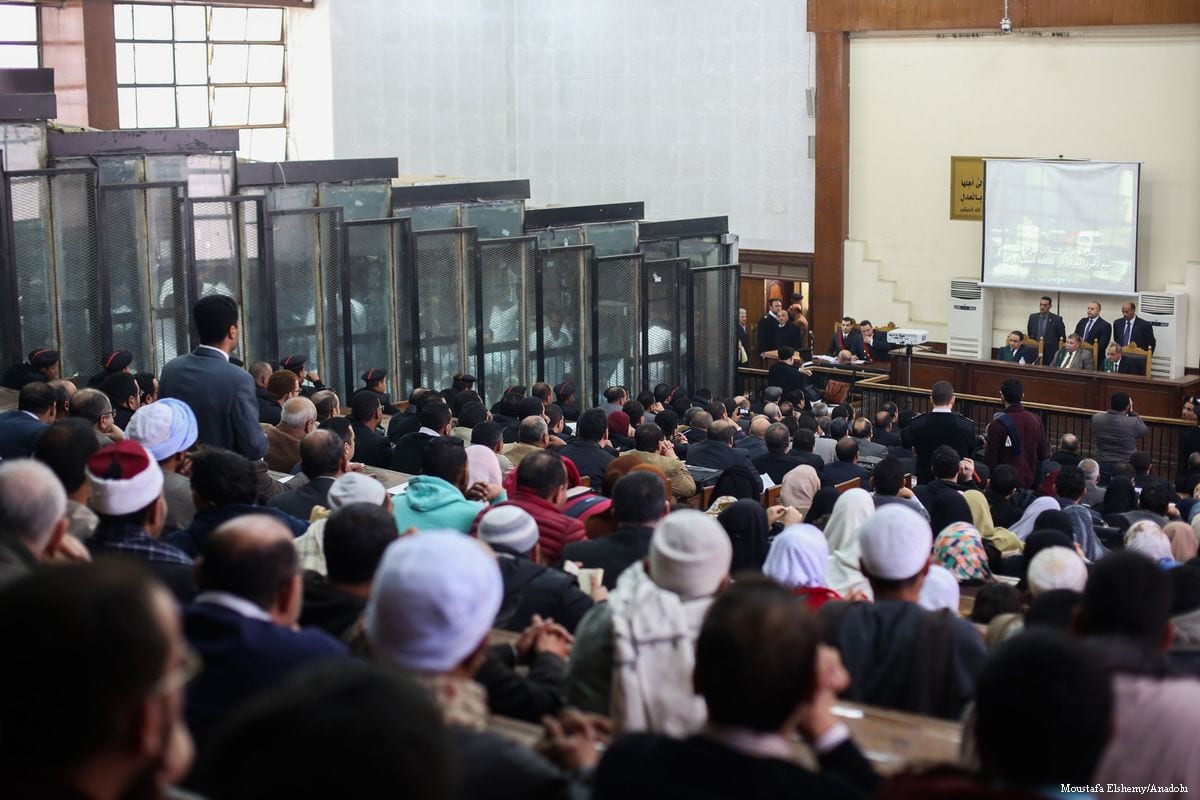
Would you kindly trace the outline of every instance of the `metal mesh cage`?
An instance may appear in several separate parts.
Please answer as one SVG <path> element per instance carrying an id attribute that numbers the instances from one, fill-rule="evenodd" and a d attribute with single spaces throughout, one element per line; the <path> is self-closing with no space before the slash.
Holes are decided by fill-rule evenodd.
<path id="1" fill-rule="evenodd" d="M 62 375 L 89 374 L 98 367 L 104 348 L 98 269 L 95 170 L 48 170 L 37 173 L 11 173 L 8 180 L 13 224 L 13 275 L 18 295 L 9 307 L 17 310 L 20 342 L 17 351 L 48 347 L 60 350 Z"/>
<path id="2" fill-rule="evenodd" d="M 477 325 L 476 283 L 478 278 L 476 233 L 473 227 L 416 231 L 413 236 L 418 306 L 418 357 L 419 379 L 422 385 L 437 388 L 449 386 L 455 373 L 478 370 Z"/>
<path id="3" fill-rule="evenodd" d="M 661 240 L 640 241 L 640 248 L 644 255 L 647 261 L 668 260 L 675 259 L 680 256 L 678 240 L 672 239 L 665 239 Z"/>
<path id="4" fill-rule="evenodd" d="M 504 386 L 527 385 L 536 378 L 535 293 L 536 238 L 532 237 L 479 240 L 479 266 L 484 277 L 481 296 L 483 319 L 483 367 L 479 392 L 486 397 L 485 390 L 489 389 L 494 397 Z"/>
<path id="5" fill-rule="evenodd" d="M 266 304 L 262 300 L 268 296 L 260 258 L 259 225 L 261 200 L 254 198 L 232 197 L 213 197 L 200 200 L 190 200 L 187 207 L 191 221 L 192 265 L 194 271 L 188 284 L 197 298 L 217 294 L 233 297 L 242 309 L 239 342 L 232 354 L 248 362 L 264 360 L 268 357 L 266 345 L 269 335 Z"/>
<path id="6" fill-rule="evenodd" d="M 609 386 L 621 386 L 634 389 L 633 395 L 642 378 L 640 364 L 642 324 L 641 281 L 642 254 L 632 254 L 595 258 L 592 285 L 593 335 L 590 339 L 594 387 L 598 392 Z"/>
<path id="7" fill-rule="evenodd" d="M 397 279 L 408 270 L 406 249 L 410 222 L 405 219 L 381 219 L 346 223 L 348 291 L 358 304 L 352 320 L 351 341 L 352 361 L 351 378 L 356 381 L 362 373 L 375 368 L 388 368 L 392 385 L 399 394 L 405 395 L 412 390 L 412 334 L 411 287 Z"/>
<path id="8" fill-rule="evenodd" d="M 340 208 L 313 208 L 266 213 L 266 220 L 271 245 L 270 264 L 275 326 L 275 361 L 294 354 L 308 357 L 307 368 L 317 370 L 330 388 L 343 397 L 347 387 L 344 352 L 346 317 L 342 291 L 343 277 L 342 220 Z M 351 301 L 352 310 L 360 305 Z"/>
<path id="9" fill-rule="evenodd" d="M 524 201 L 515 202 L 477 203 L 464 205 L 462 209 L 462 226 L 476 228 L 480 239 L 519 237 L 523 235 L 524 211 Z"/>
<path id="10" fill-rule="evenodd" d="M 687 281 L 688 262 L 683 259 L 644 261 L 643 268 L 644 331 L 643 354 L 647 389 L 662 383 L 677 386 L 686 383 Z"/>
<path id="11" fill-rule="evenodd" d="M 540 287 L 541 327 L 538 334 L 542 363 L 539 377 L 553 385 L 569 379 L 576 385 L 578 396 L 592 403 L 595 399 L 591 370 L 586 368 L 582 344 L 588 340 L 591 326 L 590 301 L 587 291 L 594 251 L 590 246 L 546 249 L 542 254 Z"/>
<path id="12" fill-rule="evenodd" d="M 733 395 L 737 362 L 736 347 L 736 327 L 740 265 L 722 265 L 691 270 L 691 307 L 689 316 L 693 332 L 689 338 L 692 369 L 692 390 L 707 388 L 719 397 Z"/>
<path id="13" fill-rule="evenodd" d="M 718 236 L 705 236 L 707 237 L 685 238 L 678 240 L 678 256 L 689 260 L 693 267 L 702 267 L 722 265 L 723 248 Z"/>
<path id="14" fill-rule="evenodd" d="M 100 190 L 100 223 L 110 302 L 112 347 L 130 350 L 136 369 L 158 372 L 170 359 L 187 350 L 189 345 L 188 312 L 190 305 L 187 289 L 183 207 L 186 196 L 186 183 L 134 184 L 102 186 Z"/>
<path id="15" fill-rule="evenodd" d="M 343 183 L 322 183 L 318 185 L 317 205 L 324 207 L 342 206 L 345 221 L 377 220 L 389 216 L 391 204 L 391 188 L 388 182 L 345 182 Z"/>

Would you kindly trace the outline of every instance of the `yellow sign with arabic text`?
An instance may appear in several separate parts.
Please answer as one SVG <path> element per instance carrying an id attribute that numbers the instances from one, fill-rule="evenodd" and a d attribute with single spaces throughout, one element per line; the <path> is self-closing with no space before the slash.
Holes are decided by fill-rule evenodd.
<path id="1" fill-rule="evenodd" d="M 982 220 L 984 192 L 984 157 L 952 156 L 950 170 L 950 219 L 955 220 Z"/>

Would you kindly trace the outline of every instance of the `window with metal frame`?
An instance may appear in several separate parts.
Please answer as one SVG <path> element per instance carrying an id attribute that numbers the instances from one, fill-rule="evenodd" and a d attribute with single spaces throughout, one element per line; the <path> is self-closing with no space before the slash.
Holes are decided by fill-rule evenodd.
<path id="1" fill-rule="evenodd" d="M 287 118 L 286 50 L 284 9 L 145 3 L 118 3 L 114 5 L 119 121 L 121 129 L 209 127 L 238 128 L 240 135 L 239 157 L 278 162 L 286 158 Z"/>
<path id="2" fill-rule="evenodd" d="M 0 68 L 38 68 L 41 64 L 40 41 L 40 22 L 37 5 L 23 4 L 0 3 Z"/>

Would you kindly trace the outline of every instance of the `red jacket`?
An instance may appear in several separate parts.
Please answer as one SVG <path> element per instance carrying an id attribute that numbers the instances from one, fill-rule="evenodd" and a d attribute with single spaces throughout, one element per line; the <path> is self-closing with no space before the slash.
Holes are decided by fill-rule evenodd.
<path id="1" fill-rule="evenodd" d="M 1040 418 L 1024 409 L 1018 402 L 1006 407 L 1005 412 L 1018 434 L 1018 442 L 1014 443 L 1005 425 L 995 420 L 989 424 L 986 434 L 985 463 L 991 470 L 999 464 L 1011 464 L 1017 468 L 1021 487 L 1033 490 L 1042 461 L 1049 458 L 1050 450 Z M 1019 443 L 1019 453 L 1013 445 Z"/>
<path id="2" fill-rule="evenodd" d="M 539 543 L 541 547 L 543 563 L 552 565 L 558 563 L 562 549 L 568 543 L 587 540 L 583 522 L 565 515 L 549 502 L 530 490 L 523 487 L 515 487 L 508 500 L 491 506 L 483 512 L 504 505 L 514 505 L 524 510 L 534 518 L 539 530 Z M 477 537 L 478 515 L 471 526 L 471 535 Z"/>

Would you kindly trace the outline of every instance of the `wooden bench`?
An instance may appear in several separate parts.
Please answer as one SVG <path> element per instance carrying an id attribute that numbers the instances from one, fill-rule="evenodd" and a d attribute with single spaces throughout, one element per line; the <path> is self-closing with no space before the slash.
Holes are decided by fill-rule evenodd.
<path id="1" fill-rule="evenodd" d="M 835 488 L 840 494 L 854 488 L 861 488 L 861 478 L 853 478 L 846 481 L 836 484 Z"/>

